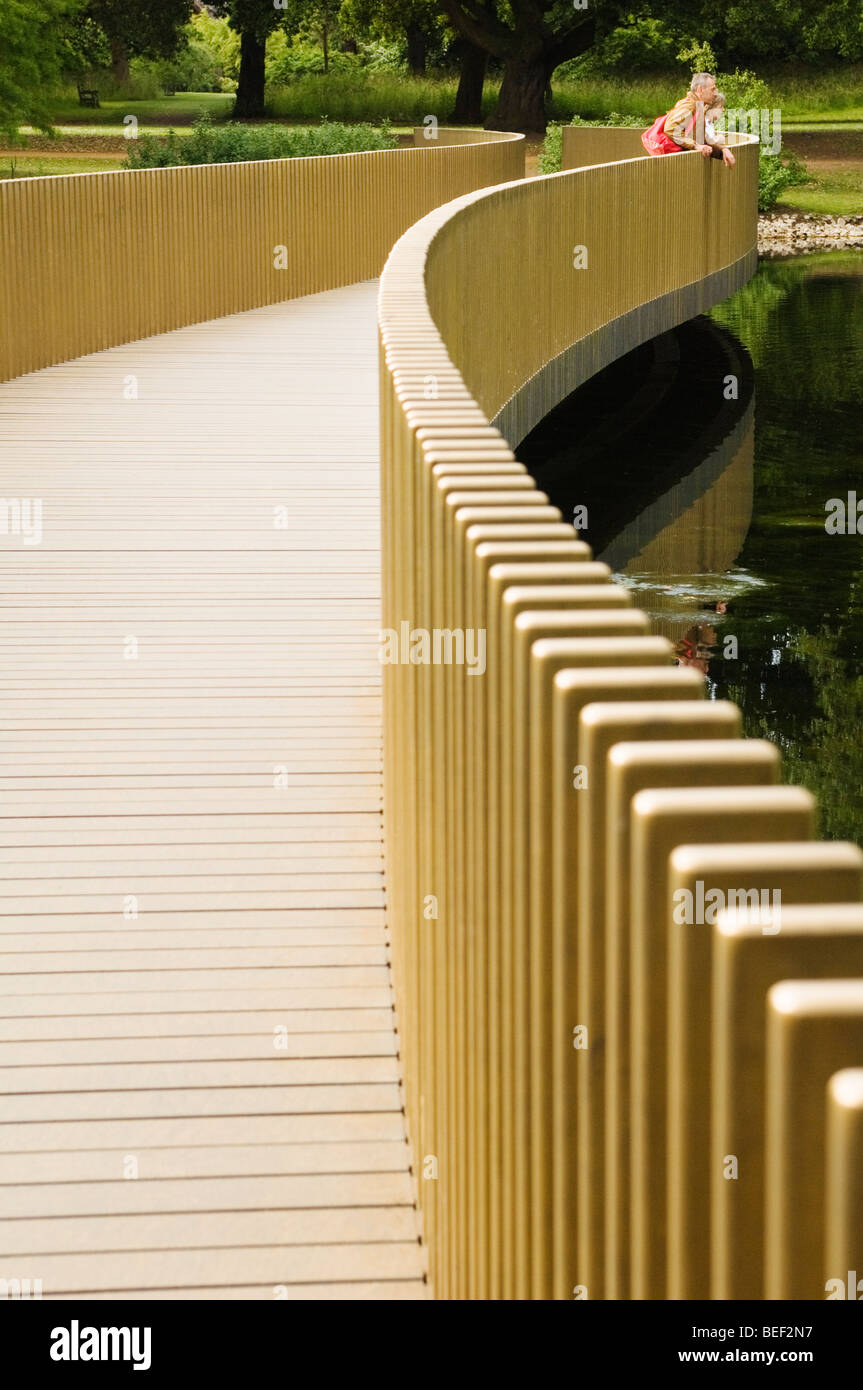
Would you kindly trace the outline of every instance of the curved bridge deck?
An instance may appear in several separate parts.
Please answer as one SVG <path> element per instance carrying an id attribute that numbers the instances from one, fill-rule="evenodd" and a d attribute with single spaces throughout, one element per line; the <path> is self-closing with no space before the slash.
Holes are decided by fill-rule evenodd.
<path id="1" fill-rule="evenodd" d="M 47 1296 L 424 1298 L 426 1292 L 402 1102 L 384 912 L 381 818 L 376 283 L 367 283 L 205 323 L 45 369 L 0 386 L 4 498 L 42 500 L 42 542 L 0 535 L 3 712 L 0 718 L 0 946 L 4 964 L 0 1015 L 0 1248 L 3 1277 L 40 1278 Z"/>

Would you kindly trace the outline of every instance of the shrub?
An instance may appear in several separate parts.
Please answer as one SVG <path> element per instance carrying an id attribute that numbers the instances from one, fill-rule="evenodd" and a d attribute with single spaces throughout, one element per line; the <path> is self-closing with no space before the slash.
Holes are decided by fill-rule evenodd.
<path id="1" fill-rule="evenodd" d="M 220 91 L 222 74 L 218 62 L 209 48 L 192 38 L 187 47 L 181 50 L 174 58 L 158 60 L 152 65 L 164 91 L 205 92 Z"/>
<path id="2" fill-rule="evenodd" d="M 548 174 L 560 171 L 562 162 L 562 136 L 563 122 L 550 122 L 547 127 L 545 138 L 538 159 L 538 169 L 540 174 Z"/>
<path id="3" fill-rule="evenodd" d="M 269 125 L 247 126 L 231 123 L 215 126 L 207 116 L 194 123 L 190 136 L 180 137 L 172 129 L 165 138 L 142 133 L 131 146 L 127 157 L 129 168 L 151 168 L 311 156 L 394 148 L 397 142 L 387 126 L 356 125 L 350 126 L 325 121 L 319 126 L 308 128 Z"/>
<path id="4" fill-rule="evenodd" d="M 292 43 L 282 30 L 276 30 L 268 39 L 266 61 L 266 80 L 268 84 L 283 85 L 298 76 L 324 73 L 324 62 L 322 49 L 316 44 L 295 39 Z M 361 61 L 357 55 L 345 53 L 333 48 L 328 55 L 328 73 L 343 73 L 360 67 Z"/>
<path id="5" fill-rule="evenodd" d="M 799 157 L 791 152 L 774 155 L 761 151 L 759 157 L 758 207 L 760 212 L 767 212 L 772 210 L 787 188 L 809 182 L 809 175 L 805 165 Z"/>
<path id="6" fill-rule="evenodd" d="M 385 40 L 377 40 L 359 43 L 363 64 L 368 70 L 373 72 L 382 71 L 397 72 L 402 71 L 404 66 L 403 45 Z"/>

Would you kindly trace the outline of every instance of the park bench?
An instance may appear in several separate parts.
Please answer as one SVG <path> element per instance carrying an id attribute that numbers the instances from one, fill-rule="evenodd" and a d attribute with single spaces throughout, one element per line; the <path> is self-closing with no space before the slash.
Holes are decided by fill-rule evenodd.
<path id="1" fill-rule="evenodd" d="M 99 93 L 97 89 L 87 89 L 78 84 L 77 88 L 79 101 L 80 106 L 100 107 Z"/>

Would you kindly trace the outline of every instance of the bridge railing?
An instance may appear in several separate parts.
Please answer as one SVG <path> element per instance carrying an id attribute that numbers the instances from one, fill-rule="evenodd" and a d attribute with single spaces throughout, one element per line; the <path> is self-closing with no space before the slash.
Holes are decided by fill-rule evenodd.
<path id="1" fill-rule="evenodd" d="M 632 127 L 620 126 L 564 126 L 561 133 L 561 168 L 565 171 L 587 167 L 597 164 L 648 157 L 641 140 L 641 129 Z M 748 138 L 745 133 L 734 130 L 726 133 L 725 139 L 730 148 L 746 142 Z"/>
<path id="2" fill-rule="evenodd" d="M 405 229 L 431 209 L 467 191 L 524 175 L 524 137 L 464 130 L 462 145 L 451 143 L 454 133 L 416 148 L 316 157 L 17 179 L 0 182 L 0 381 L 80 355 L 209 319 L 377 277 L 393 243 Z"/>
<path id="3" fill-rule="evenodd" d="M 384 267 L 379 302 L 382 416 L 385 829 L 390 920 L 408 1110 L 435 1295 L 443 1297 L 824 1297 L 824 1159 L 801 1178 L 799 1141 L 787 1142 L 801 1088 L 793 1060 L 813 1014 L 824 1035 L 808 1132 L 824 1137 L 824 1091 L 831 1070 L 863 1060 L 827 1033 L 841 1002 L 771 998 L 771 1030 L 764 1035 L 767 989 L 785 976 L 863 975 L 862 856 L 855 846 L 815 843 L 812 796 L 780 782 L 780 754 L 771 743 L 743 739 L 736 706 L 706 699 L 701 674 L 674 665 L 672 650 L 533 482 L 511 449 L 552 405 L 611 359 L 728 295 L 755 269 L 757 147 L 744 139 L 735 170 L 694 156 L 626 161 L 470 194 L 430 214 L 403 236 Z M 860 1208 L 851 1152 L 860 1153 L 860 1086 L 831 1097 L 831 1258 L 839 1258 L 841 1213 Z M 782 904 L 782 923 L 744 915 L 763 895 Z M 758 1095 L 754 1113 L 739 1101 Z"/>

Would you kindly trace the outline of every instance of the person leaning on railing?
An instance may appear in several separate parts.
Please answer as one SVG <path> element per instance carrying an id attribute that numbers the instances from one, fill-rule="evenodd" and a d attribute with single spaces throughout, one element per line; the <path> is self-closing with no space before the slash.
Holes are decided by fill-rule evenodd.
<path id="1" fill-rule="evenodd" d="M 714 77 L 707 73 L 698 73 L 692 76 L 689 92 L 663 117 L 659 117 L 642 136 L 644 147 L 651 154 L 661 154 L 695 150 L 707 158 L 713 157 L 722 159 L 730 168 L 736 161 L 719 134 L 714 131 L 712 140 L 706 137 L 704 113 L 716 105 L 718 96 Z"/>
<path id="2" fill-rule="evenodd" d="M 729 167 L 734 165 L 735 158 L 731 151 L 727 148 L 722 130 L 716 124 L 724 118 L 726 105 L 726 96 L 720 92 L 716 92 L 711 105 L 705 110 L 704 125 L 706 143 L 710 145 L 713 157 L 720 157 Z"/>

